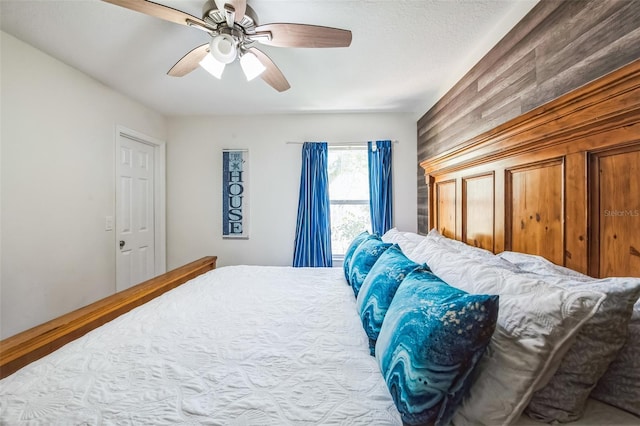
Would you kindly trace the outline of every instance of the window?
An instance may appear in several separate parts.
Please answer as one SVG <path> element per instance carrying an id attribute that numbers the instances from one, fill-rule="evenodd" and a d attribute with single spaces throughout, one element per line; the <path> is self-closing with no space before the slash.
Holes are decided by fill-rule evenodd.
<path id="1" fill-rule="evenodd" d="M 331 237 L 332 253 L 334 261 L 340 262 L 354 237 L 365 230 L 371 231 L 370 219 L 368 169 L 367 146 L 361 146 L 336 147 L 329 146 L 328 153 L 328 170 L 330 205 Z"/>

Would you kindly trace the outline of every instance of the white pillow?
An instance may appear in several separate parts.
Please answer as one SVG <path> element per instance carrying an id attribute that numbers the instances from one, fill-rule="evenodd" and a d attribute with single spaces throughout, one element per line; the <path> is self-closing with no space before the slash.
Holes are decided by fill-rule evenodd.
<path id="1" fill-rule="evenodd" d="M 625 343 L 629 334 L 629 326 L 634 304 L 640 295 L 640 278 L 617 278 L 595 279 L 588 277 L 583 278 L 564 275 L 534 275 L 543 278 L 547 283 L 568 289 L 600 291 L 605 294 L 605 298 L 594 315 L 588 320 L 577 334 L 575 341 L 561 361 L 556 372 L 547 385 L 535 392 L 525 412 L 531 417 L 539 421 L 550 422 L 558 421 L 565 423 L 582 418 L 589 395 Z"/>
<path id="2" fill-rule="evenodd" d="M 395 227 L 390 229 L 381 236 L 382 241 L 386 243 L 396 243 L 398 238 L 402 237 L 402 234 Z"/>
<path id="3" fill-rule="evenodd" d="M 614 406 L 622 408 L 635 414 L 640 415 L 640 359 L 638 355 L 640 351 L 640 300 L 635 304 L 628 326 L 628 339 L 606 371 L 591 394 L 592 397 L 606 402 Z M 552 275 L 558 277 L 571 277 L 595 281 L 597 280 L 564 267 L 556 265 L 541 257 L 515 252 L 502 252 L 498 256 L 513 263 L 522 269 L 533 272 Z M 612 277 L 611 281 L 620 280 Z M 603 283 L 609 288 L 609 283 Z"/>
<path id="4" fill-rule="evenodd" d="M 540 256 L 510 251 L 505 251 L 497 255 L 497 256 L 517 266 L 521 269 L 528 272 L 537 273 L 543 275 L 549 275 L 565 277 L 572 277 L 584 279 L 590 279 L 591 277 L 565 267 L 557 265 Z"/>
<path id="5" fill-rule="evenodd" d="M 436 229 L 432 229 L 419 245 L 411 251 L 410 259 L 417 263 L 426 263 L 428 256 L 428 251 L 432 246 L 428 245 L 424 242 L 429 240 L 434 241 L 450 250 L 455 252 L 460 255 L 483 262 L 501 268 L 510 270 L 518 273 L 520 269 L 512 263 L 500 258 L 491 252 L 481 248 L 470 246 L 465 243 L 442 236 Z"/>
<path id="6" fill-rule="evenodd" d="M 399 245 L 403 253 L 410 259 L 413 252 L 420 242 L 424 240 L 426 237 L 415 233 L 409 232 L 398 231 L 396 228 L 392 228 L 385 233 L 382 237 L 382 241 L 388 243 L 394 243 Z"/>
<path id="7" fill-rule="evenodd" d="M 401 232 L 404 237 L 405 237 L 416 244 L 418 244 L 423 241 L 426 237 L 427 236 L 422 235 L 412 232 L 408 232 L 404 231 L 406 232 Z"/>
<path id="8" fill-rule="evenodd" d="M 592 397 L 623 409 L 640 416 L 640 355 L 640 309 L 640 300 L 635 305 L 629 326 L 629 337 L 626 343 L 617 355 L 616 359 L 611 363 L 608 369 L 591 394 Z"/>
<path id="9" fill-rule="evenodd" d="M 556 265 L 541 256 L 509 251 L 496 255 L 503 261 L 507 261 L 517 268 L 516 272 L 536 274 L 548 284 L 580 290 L 603 291 L 605 298 L 596 312 L 584 325 L 576 335 L 576 339 L 560 362 L 559 367 L 551 380 L 541 389 L 537 389 L 526 410 L 529 415 L 540 421 L 549 422 L 556 420 L 563 422 L 575 420 L 581 416 L 589 393 L 621 347 L 628 333 L 626 326 L 631 315 L 631 309 L 640 291 L 640 280 L 631 278 L 596 279 L 564 267 Z M 429 238 L 434 238 L 440 243 L 461 253 L 504 268 L 504 264 L 496 263 L 495 256 L 491 253 L 442 236 L 434 229 L 429 234 Z"/>
<path id="10" fill-rule="evenodd" d="M 471 257 L 480 259 L 487 258 L 494 258 L 497 256 L 490 251 L 477 247 L 471 246 L 461 241 L 456 240 L 446 237 L 441 234 L 434 228 L 427 234 L 427 238 L 434 239 L 452 249 L 459 251 L 465 255 Z"/>
<path id="11" fill-rule="evenodd" d="M 428 238 L 419 246 L 421 261 L 426 262 L 433 272 L 447 283 L 470 293 L 483 294 L 496 294 L 500 296 L 497 328 L 490 344 L 479 364 L 475 381 L 453 420 L 456 425 L 481 424 L 490 425 L 509 424 L 518 418 L 527 405 L 534 391 L 544 385 L 552 375 L 581 327 L 596 311 L 605 296 L 600 292 L 568 289 L 549 284 L 531 274 L 522 274 L 494 265 L 488 256 L 483 260 L 467 256 L 439 238 Z"/>

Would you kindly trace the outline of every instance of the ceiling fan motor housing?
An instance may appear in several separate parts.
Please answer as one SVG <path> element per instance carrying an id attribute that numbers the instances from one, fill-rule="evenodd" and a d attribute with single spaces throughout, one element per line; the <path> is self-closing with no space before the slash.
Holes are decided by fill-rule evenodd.
<path id="1" fill-rule="evenodd" d="M 227 22 L 225 10 L 219 10 L 215 0 L 207 0 L 203 6 L 202 19 L 209 24 L 218 27 Z M 253 9 L 248 5 L 246 5 L 246 9 L 244 17 L 240 21 L 235 23 L 238 26 L 246 33 L 252 33 L 257 25 L 257 17 Z"/>

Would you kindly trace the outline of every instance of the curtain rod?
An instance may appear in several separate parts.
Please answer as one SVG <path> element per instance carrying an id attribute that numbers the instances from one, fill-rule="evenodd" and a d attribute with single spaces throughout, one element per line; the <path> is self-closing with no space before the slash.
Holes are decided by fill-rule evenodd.
<path id="1" fill-rule="evenodd" d="M 327 142 L 328 145 L 348 146 L 353 145 L 351 146 L 361 145 L 365 145 L 370 141 L 354 141 L 352 142 Z M 287 141 L 286 144 L 296 144 L 301 145 L 305 143 L 306 142 L 298 141 Z M 398 144 L 400 142 L 397 140 L 392 140 L 393 145 L 394 144 Z"/>

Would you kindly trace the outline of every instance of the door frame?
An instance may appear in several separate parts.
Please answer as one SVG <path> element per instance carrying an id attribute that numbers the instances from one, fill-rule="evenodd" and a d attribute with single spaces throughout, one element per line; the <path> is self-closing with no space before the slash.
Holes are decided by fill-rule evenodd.
<path id="1" fill-rule="evenodd" d="M 125 137 L 150 146 L 154 148 L 154 248 L 155 252 L 154 267 L 154 277 L 166 272 L 166 142 L 149 136 L 121 125 L 116 125 L 114 141 L 114 183 L 118 186 L 117 166 L 119 151 L 119 137 Z M 114 215 L 116 227 L 118 222 L 117 214 L 118 214 L 117 186 L 114 186 Z M 114 234 L 113 246 L 117 257 L 120 250 L 118 243 L 117 228 Z M 117 269 L 117 264 L 114 257 L 114 269 Z M 117 282 L 114 282 L 114 286 L 117 286 Z"/>

